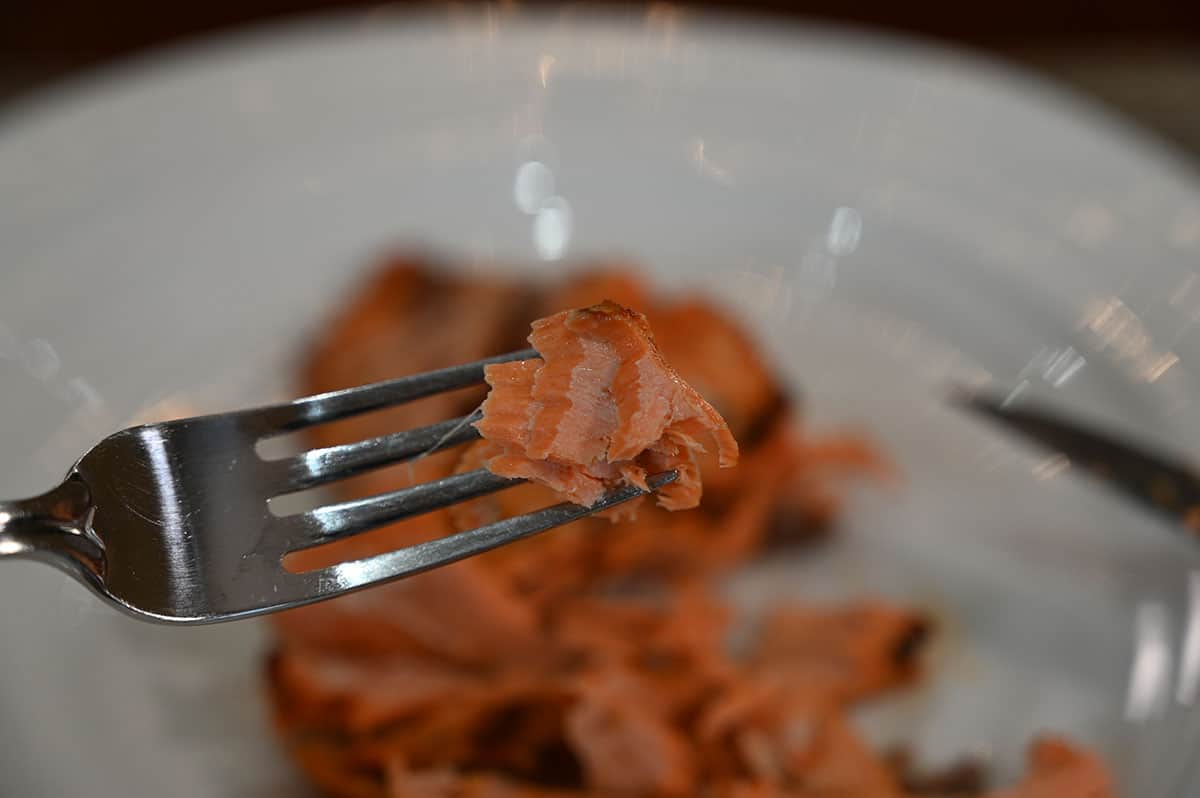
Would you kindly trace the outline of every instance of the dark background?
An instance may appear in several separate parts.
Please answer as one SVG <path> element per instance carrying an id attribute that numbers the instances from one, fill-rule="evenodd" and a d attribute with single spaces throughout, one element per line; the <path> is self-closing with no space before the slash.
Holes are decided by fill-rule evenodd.
<path id="1" fill-rule="evenodd" d="M 681 4 L 771 16 L 784 24 L 815 20 L 856 24 L 931 37 L 975 48 L 1030 67 L 1087 92 L 1154 129 L 1168 139 L 1200 155 L 1200 0 L 1010 0 L 1003 2 L 956 0 L 753 0 L 745 3 L 707 2 Z M 344 0 L 209 0 L 203 3 L 174 0 L 0 0 L 0 101 L 105 62 L 161 44 L 246 23 L 317 9 L 365 9 L 378 5 Z M 626 3 L 602 2 L 588 5 L 630 5 Z"/>

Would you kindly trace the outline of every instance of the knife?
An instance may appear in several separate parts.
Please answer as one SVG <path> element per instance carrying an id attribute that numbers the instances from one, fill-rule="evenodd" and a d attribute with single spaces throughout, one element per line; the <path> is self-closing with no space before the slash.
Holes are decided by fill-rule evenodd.
<path id="1" fill-rule="evenodd" d="M 975 392 L 958 391 L 952 398 L 953 403 L 1066 457 L 1068 461 L 1142 505 L 1181 524 L 1200 540 L 1200 472 L 1182 460 L 1158 453 L 1071 420 L 1043 408 L 1006 404 L 995 397 Z"/>

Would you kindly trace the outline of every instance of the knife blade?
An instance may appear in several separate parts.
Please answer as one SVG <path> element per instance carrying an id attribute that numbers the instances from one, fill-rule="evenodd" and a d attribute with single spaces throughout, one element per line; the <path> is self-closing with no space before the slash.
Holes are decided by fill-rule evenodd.
<path id="1" fill-rule="evenodd" d="M 1070 463 L 1142 505 L 1180 523 L 1200 540 L 1200 472 L 1182 459 L 1158 453 L 1043 408 L 1026 405 L 1007 404 L 992 396 L 976 392 L 959 391 L 954 394 L 952 402 L 1021 436 L 1065 457 Z"/>

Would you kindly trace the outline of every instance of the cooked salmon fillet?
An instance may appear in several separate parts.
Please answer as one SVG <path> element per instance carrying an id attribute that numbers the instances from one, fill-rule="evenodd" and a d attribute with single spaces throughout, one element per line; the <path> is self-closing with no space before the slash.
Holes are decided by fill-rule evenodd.
<path id="1" fill-rule="evenodd" d="M 489 370 L 490 393 L 469 389 L 311 430 L 312 443 L 324 445 L 372 437 L 467 413 L 484 401 L 483 442 L 335 485 L 341 498 L 353 498 L 488 465 L 542 471 L 543 479 L 305 553 L 287 564 L 300 570 L 376 552 L 546 506 L 572 490 L 582 502 L 609 485 L 671 466 L 684 472 L 665 508 L 648 502 L 623 522 L 591 518 L 436 571 L 272 617 L 277 638 L 266 668 L 275 725 L 289 753 L 314 785 L 334 798 L 835 798 L 1111 798 L 1116 793 L 1100 758 L 1055 738 L 1033 744 L 1026 778 L 1010 789 L 986 792 L 978 772 L 970 779 L 916 778 L 907 766 L 867 745 L 851 718 L 851 709 L 923 678 L 922 652 L 934 626 L 921 610 L 867 598 L 840 604 L 790 604 L 768 608 L 751 639 L 728 645 L 737 619 L 712 588 L 712 578 L 773 545 L 814 545 L 837 518 L 842 488 L 850 478 L 889 479 L 889 464 L 862 435 L 814 435 L 742 326 L 702 297 L 662 297 L 627 264 L 602 264 L 548 286 L 496 279 L 405 256 L 392 259 L 321 331 L 303 371 L 301 393 L 317 393 L 514 350 L 528 332 L 544 358 Z"/>
<path id="2" fill-rule="evenodd" d="M 645 316 L 608 300 L 586 308 L 565 311 L 533 322 L 529 340 L 541 358 L 491 365 L 484 370 L 490 391 L 482 406 L 482 418 L 474 424 L 484 439 L 498 447 L 485 463 L 489 470 L 503 476 L 528 479 L 547 486 L 575 503 L 593 505 L 608 489 L 623 481 L 647 489 L 646 474 L 677 469 L 679 479 L 657 492 L 658 504 L 672 511 L 698 506 L 702 492 L 697 456 L 713 445 L 721 468 L 737 464 L 739 448 L 723 418 L 667 362 L 658 349 Z"/>

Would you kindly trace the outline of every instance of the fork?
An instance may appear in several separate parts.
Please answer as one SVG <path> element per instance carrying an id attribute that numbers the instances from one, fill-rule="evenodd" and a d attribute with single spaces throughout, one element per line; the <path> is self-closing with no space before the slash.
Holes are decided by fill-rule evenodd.
<path id="1" fill-rule="evenodd" d="M 351 444 L 315 449 L 281 459 L 265 459 L 255 450 L 259 440 L 483 382 L 485 365 L 540 357 L 532 348 L 430 372 L 258 408 L 133 427 L 106 437 L 77 462 L 61 485 L 40 497 L 0 504 L 0 556 L 39 559 L 65 571 L 110 604 L 141 619 L 178 624 L 214 623 L 268 613 L 327 599 L 454 562 L 611 507 L 648 492 L 631 485 L 615 488 L 590 507 L 564 503 L 385 553 L 297 574 L 284 569 L 285 554 L 348 537 L 396 520 L 425 513 L 521 483 L 480 469 L 361 499 L 337 503 L 278 518 L 267 506 L 270 498 L 319 486 L 382 466 L 405 461 L 477 439 L 474 414 Z M 647 479 L 652 491 L 673 481 L 678 473 L 670 470 Z"/>

